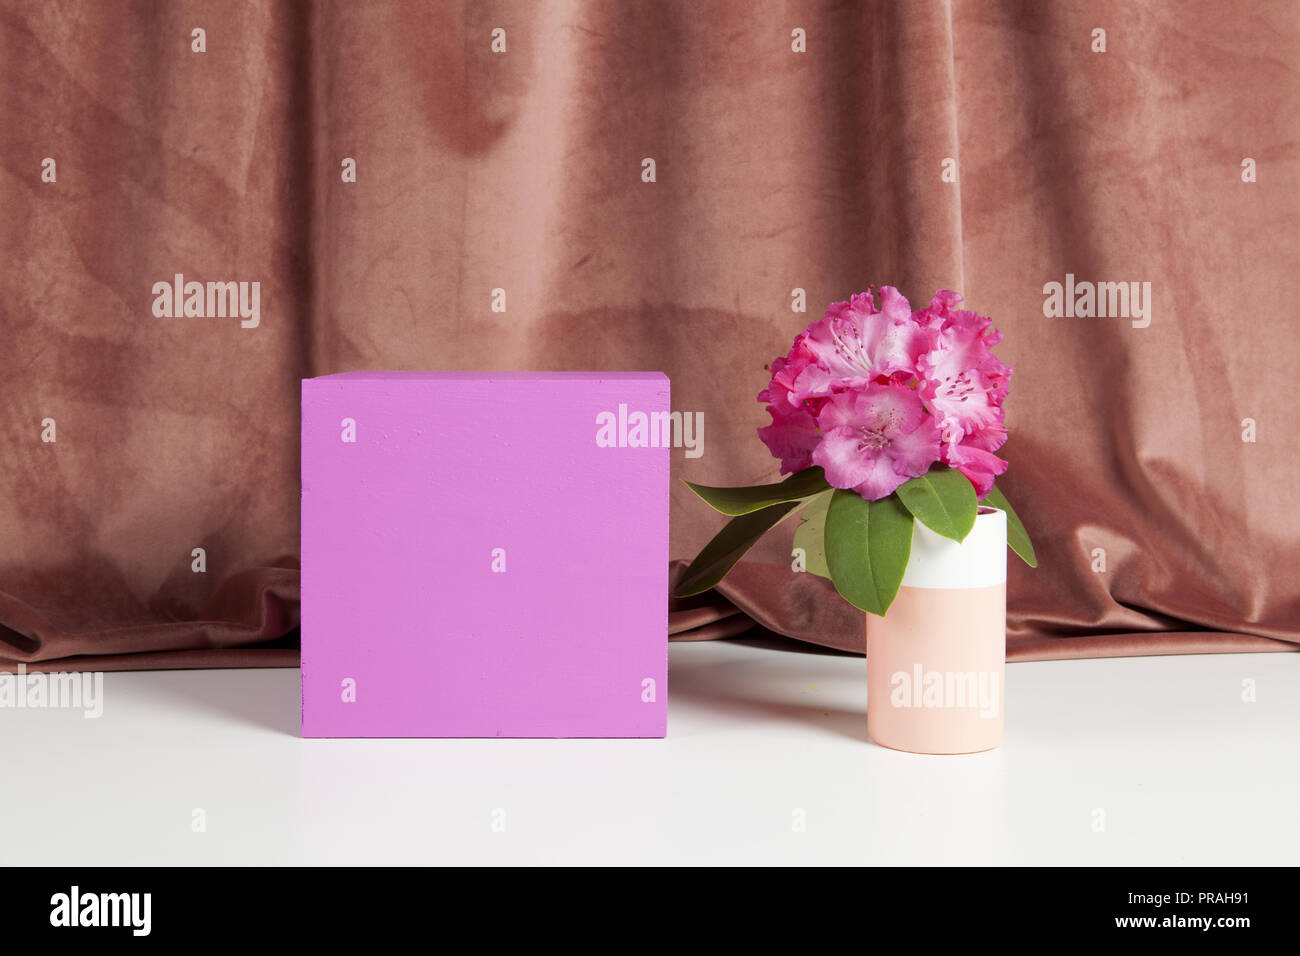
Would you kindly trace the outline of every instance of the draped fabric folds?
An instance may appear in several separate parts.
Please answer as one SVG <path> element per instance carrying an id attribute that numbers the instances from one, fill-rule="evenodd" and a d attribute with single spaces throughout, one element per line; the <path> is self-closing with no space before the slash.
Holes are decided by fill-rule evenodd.
<path id="1" fill-rule="evenodd" d="M 774 481 L 778 468 L 756 436 L 766 364 L 827 304 L 872 285 L 895 284 L 915 302 L 950 287 L 1004 331 L 998 354 L 1013 367 L 1004 489 L 1036 539 L 1040 568 L 1010 562 L 1008 648 L 1013 659 L 1294 648 L 1300 640 L 1300 443 L 1296 442 L 1300 220 L 1300 14 L 1289 0 L 1228 7 L 1212 2 L 647 2 L 153 2 L 45 4 L 0 1 L 0 331 L 0 492 L 0 667 L 151 667 L 289 665 L 296 663 L 300 378 L 355 368 L 650 369 L 670 374 L 674 409 L 703 413 L 702 455 L 674 449 L 673 476 L 714 485 Z M 671 605 L 673 639 L 729 637 L 756 628 L 844 650 L 862 650 L 862 619 L 821 579 L 791 572 L 789 520 L 712 595 Z M 257 325 L 235 317 L 157 316 L 154 284 L 187 281 L 261 284 Z M 677 481 L 672 492 L 672 557 L 687 560 L 723 523 Z"/>

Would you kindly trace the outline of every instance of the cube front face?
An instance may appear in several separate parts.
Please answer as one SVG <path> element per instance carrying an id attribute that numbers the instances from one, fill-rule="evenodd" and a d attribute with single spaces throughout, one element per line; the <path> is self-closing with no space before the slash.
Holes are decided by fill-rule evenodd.
<path id="1" fill-rule="evenodd" d="M 666 731 L 669 447 L 637 447 L 644 430 L 627 441 L 627 419 L 670 412 L 668 379 L 657 373 L 349 373 L 303 381 L 302 464 L 302 736 L 314 737 L 662 737 Z"/>

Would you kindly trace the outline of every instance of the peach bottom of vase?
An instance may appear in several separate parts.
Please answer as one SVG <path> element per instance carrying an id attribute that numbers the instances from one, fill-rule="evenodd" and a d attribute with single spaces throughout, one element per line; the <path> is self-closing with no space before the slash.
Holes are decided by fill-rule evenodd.
<path id="1" fill-rule="evenodd" d="M 929 754 L 959 754 L 990 750 L 1001 744 L 1004 722 L 1006 581 L 991 586 L 957 588 L 901 587 L 886 619 L 867 613 L 868 733 L 877 744 L 897 750 Z"/>

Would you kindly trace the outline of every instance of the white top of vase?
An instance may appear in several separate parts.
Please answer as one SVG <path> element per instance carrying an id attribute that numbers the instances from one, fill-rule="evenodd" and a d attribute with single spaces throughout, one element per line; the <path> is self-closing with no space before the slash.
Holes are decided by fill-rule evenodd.
<path id="1" fill-rule="evenodd" d="M 936 589 L 967 589 L 993 586 L 1005 582 L 1007 569 L 1006 515 L 1003 511 L 981 504 L 972 531 L 959 543 L 934 532 L 919 521 L 914 521 L 911 554 L 902 583 L 904 587 Z"/>

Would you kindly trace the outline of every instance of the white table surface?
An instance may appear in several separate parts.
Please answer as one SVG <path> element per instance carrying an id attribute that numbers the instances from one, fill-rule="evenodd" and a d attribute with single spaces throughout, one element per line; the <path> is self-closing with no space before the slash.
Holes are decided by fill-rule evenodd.
<path id="1" fill-rule="evenodd" d="M 77 711 L 0 709 L 4 770 L 0 791 L 0 863 L 74 865 L 181 864 L 781 864 L 1296 864 L 1300 850 L 1300 654 L 1262 654 L 1026 663 L 1008 666 L 1006 739 L 1000 750 L 964 757 L 920 757 L 879 748 L 866 740 L 863 659 L 791 650 L 785 643 L 733 641 L 672 645 L 667 740 L 305 740 L 298 738 L 298 671 L 288 669 L 113 673 L 104 675 L 104 714 L 95 721 Z M 1246 679 L 1254 681 L 1256 702 L 1242 700 Z"/>

